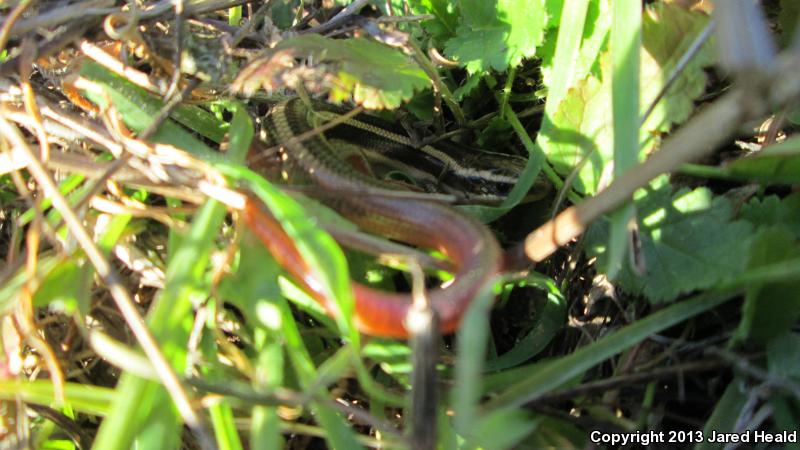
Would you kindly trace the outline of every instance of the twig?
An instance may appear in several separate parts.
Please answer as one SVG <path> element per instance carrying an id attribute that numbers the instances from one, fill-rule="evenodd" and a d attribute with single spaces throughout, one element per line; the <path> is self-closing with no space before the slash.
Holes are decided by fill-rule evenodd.
<path id="1" fill-rule="evenodd" d="M 556 403 L 597 392 L 606 392 L 613 389 L 632 386 L 636 383 L 648 382 L 682 374 L 690 372 L 710 371 L 729 366 L 726 362 L 716 361 L 697 361 L 680 365 L 656 369 L 649 371 L 624 375 L 582 384 L 574 387 L 545 394 L 530 402 L 527 406 L 551 403 Z"/>
<path id="2" fill-rule="evenodd" d="M 433 84 L 434 92 L 443 99 L 450 109 L 458 125 L 463 128 L 467 123 L 466 118 L 458 103 L 446 84 L 442 81 L 436 68 L 421 49 L 416 43 L 413 38 L 409 38 L 407 43 L 413 58 L 430 78 Z"/>
<path id="3" fill-rule="evenodd" d="M 800 384 L 797 383 L 786 377 L 779 377 L 772 374 L 761 368 L 749 363 L 747 359 L 743 358 L 739 355 L 716 347 L 708 347 L 705 351 L 723 360 L 732 365 L 738 370 L 769 385 L 782 389 L 791 394 L 796 400 L 800 400 Z"/>
<path id="4" fill-rule="evenodd" d="M 0 28 L 0 51 L 4 50 L 7 43 L 14 25 L 16 24 L 18 20 L 31 4 L 33 0 L 22 0 L 11 12 L 3 23 L 2 28 Z"/>
<path id="5" fill-rule="evenodd" d="M 415 260 L 409 260 L 411 270 L 413 304 L 405 318 L 405 324 L 411 336 L 412 364 L 410 409 L 409 413 L 410 431 L 409 435 L 410 447 L 416 450 L 436 449 L 437 433 L 437 415 L 439 395 L 437 370 L 438 348 L 441 337 L 439 330 L 439 318 L 434 308 L 432 308 L 425 288 L 425 278 L 421 267 Z"/>
<path id="6" fill-rule="evenodd" d="M 9 25 L 6 38 L 20 36 L 39 29 L 56 27 L 78 18 L 84 18 L 88 16 L 100 16 L 112 13 L 118 10 L 118 8 L 113 7 L 113 0 L 90 0 L 83 2 L 70 4 L 70 5 L 37 14 L 29 18 L 17 22 L 15 17 L 16 9 L 9 15 L 4 26 Z M 30 4 L 31 0 L 25 0 L 18 5 L 18 8 L 24 5 Z"/>
<path id="7" fill-rule="evenodd" d="M 323 133 L 328 130 L 346 122 L 364 111 L 364 106 L 358 106 L 358 107 L 319 126 L 298 135 L 294 136 L 282 145 L 288 146 L 297 145 L 302 143 L 306 140 Z M 274 146 L 269 148 L 259 151 L 257 156 L 249 159 L 248 163 L 252 165 L 262 159 L 275 154 L 279 146 Z"/>
<path id="8" fill-rule="evenodd" d="M 368 4 L 369 0 L 356 0 L 326 22 L 315 27 L 300 31 L 299 34 L 321 34 L 334 29 L 343 24 L 353 15 L 358 13 L 362 8 Z"/>
<path id="9" fill-rule="evenodd" d="M 682 56 L 671 73 L 669 77 L 656 97 L 650 104 L 647 110 L 640 120 L 640 126 L 643 126 L 658 104 L 681 74 L 691 60 L 708 40 L 713 32 L 715 23 L 712 19 L 695 39 L 690 46 Z"/>
<path id="10" fill-rule="evenodd" d="M 673 134 L 664 144 L 661 149 L 646 161 L 635 166 L 598 195 L 566 210 L 527 236 L 522 249 L 515 249 L 517 253 L 522 252 L 533 262 L 543 261 L 558 248 L 580 235 L 591 222 L 602 215 L 615 209 L 630 199 L 636 189 L 647 184 L 653 178 L 663 173 L 674 171 L 683 163 L 700 157 L 712 151 L 724 142 L 743 123 L 761 116 L 769 111 L 789 104 L 800 97 L 800 80 L 795 76 L 800 60 L 800 55 L 783 55 L 775 70 L 758 78 L 748 85 L 736 88 L 713 103 Z"/>
<path id="11" fill-rule="evenodd" d="M 160 109 L 155 119 L 148 125 L 146 129 L 139 133 L 137 137 L 141 140 L 146 140 L 150 138 L 170 115 L 191 92 L 196 86 L 200 84 L 200 80 L 196 79 L 192 79 L 187 84 L 180 92 L 170 98 L 169 102 Z"/>
<path id="12" fill-rule="evenodd" d="M 59 34 L 48 39 L 37 48 L 37 55 L 39 58 L 47 56 L 59 51 L 73 41 L 81 37 L 88 29 L 93 27 L 101 21 L 99 17 L 88 16 L 76 19 L 71 23 Z M 20 56 L 16 56 L 0 64 L 0 77 L 6 77 L 17 71 L 20 63 Z"/>
<path id="13" fill-rule="evenodd" d="M 257 10 L 253 16 L 249 18 L 247 22 L 239 28 L 235 35 L 229 40 L 228 45 L 232 48 L 236 47 L 255 27 L 259 21 L 261 21 L 272 6 L 274 0 L 268 0 Z"/>
<path id="14" fill-rule="evenodd" d="M 184 6 L 184 0 L 173 0 L 175 10 L 174 25 L 174 42 L 173 72 L 171 81 L 166 93 L 165 97 L 171 101 L 173 96 L 178 93 L 178 87 L 182 77 L 183 39 L 183 25 L 185 9 Z"/>

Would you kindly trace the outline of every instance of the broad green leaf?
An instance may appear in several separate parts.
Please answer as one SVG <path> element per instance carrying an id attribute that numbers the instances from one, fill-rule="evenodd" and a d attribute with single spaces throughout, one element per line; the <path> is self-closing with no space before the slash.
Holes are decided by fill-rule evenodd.
<path id="1" fill-rule="evenodd" d="M 635 203 L 640 220 L 639 227 L 643 258 L 647 273 L 643 276 L 638 276 L 625 264 L 619 276 L 619 286 L 625 291 L 644 294 L 650 301 L 658 303 L 673 300 L 681 294 L 710 287 L 723 280 L 734 277 L 745 269 L 746 258 L 741 255 L 748 255 L 752 226 L 746 221 L 732 221 L 733 208 L 730 200 L 723 197 L 716 197 L 707 189 L 701 188 L 691 191 L 683 189 L 673 194 L 670 185 L 666 184 L 657 190 L 648 190 L 645 195 L 639 195 Z M 590 255 L 598 256 L 600 265 L 604 263 L 605 252 L 606 223 L 599 223 L 591 227 L 587 237 L 588 241 L 587 250 Z"/>
<path id="2" fill-rule="evenodd" d="M 736 334 L 738 339 L 751 339 L 762 344 L 789 330 L 800 315 L 800 281 L 794 280 L 762 285 L 758 284 L 748 286 L 742 310 L 742 318 Z M 781 225 L 762 229 L 753 238 L 748 267 L 752 269 L 782 261 L 790 260 L 800 256 L 800 248 L 793 233 Z"/>
<path id="3" fill-rule="evenodd" d="M 553 128 L 542 133 L 539 141 L 556 171 L 566 176 L 576 168 L 580 168 L 573 187 L 581 193 L 595 194 L 612 156 L 613 140 L 609 110 L 611 103 L 611 76 L 608 61 L 605 57 L 601 62 L 601 77 L 590 76 L 578 82 L 571 88 L 550 119 Z M 647 8 L 643 20 L 640 82 L 641 86 L 640 110 L 642 115 L 661 90 L 665 81 L 696 36 L 705 26 L 708 20 L 704 14 L 686 10 L 674 4 L 657 4 Z M 693 101 L 704 91 L 706 78 L 703 68 L 711 63 L 710 52 L 704 48 L 683 71 L 665 97 L 661 100 L 640 131 L 640 158 L 653 149 L 657 143 L 653 136 L 668 131 L 672 125 L 685 121 L 694 109 Z"/>
<path id="4" fill-rule="evenodd" d="M 279 27 L 284 28 L 288 28 L 292 26 L 297 18 L 299 18 L 297 9 L 302 5 L 302 0 L 275 0 L 270 11 L 270 19 Z"/>
<path id="5" fill-rule="evenodd" d="M 245 231 L 241 239 L 238 264 L 232 274 L 221 281 L 219 287 L 219 293 L 222 299 L 236 306 L 242 310 L 251 325 L 268 329 L 279 328 L 279 318 L 272 302 L 281 296 L 281 290 L 277 280 L 282 270 L 263 245 L 252 233 Z"/>
<path id="6" fill-rule="evenodd" d="M 800 334 L 791 332 L 786 332 L 771 340 L 767 346 L 767 357 L 768 367 L 770 375 L 779 378 L 787 378 L 791 377 L 800 379 Z"/>
<path id="7" fill-rule="evenodd" d="M 780 225 L 786 227 L 792 231 L 796 238 L 800 238 L 800 193 L 794 193 L 782 199 L 775 195 L 771 195 L 763 198 L 754 198 L 742 206 L 739 213 L 739 218 L 748 221 L 757 227 L 762 226 Z"/>
<path id="8" fill-rule="evenodd" d="M 552 25 L 558 26 L 548 30 L 545 41 L 537 52 L 542 59 L 542 74 L 548 93 L 546 111 L 550 116 L 557 108 L 568 88 L 574 87 L 578 80 L 583 80 L 591 73 L 600 77 L 599 59 L 607 43 L 611 22 L 610 5 L 608 0 L 582 0 L 578 7 L 570 0 L 568 19 Z M 575 11 L 576 8 L 585 7 L 583 23 L 578 22 L 580 10 Z M 557 51 L 559 55 L 559 62 L 555 61 Z M 552 2 L 548 0 L 548 12 Z M 548 17 L 552 24 L 554 17 Z M 567 0 L 557 0 L 558 4 Z M 558 16 L 562 15 L 559 9 Z"/>
<path id="9" fill-rule="evenodd" d="M 446 54 L 463 64 L 470 73 L 484 72 L 489 70 L 504 71 L 510 67 L 517 67 L 524 58 L 532 57 L 543 40 L 546 21 L 546 12 L 544 0 L 498 0 L 490 2 L 482 0 L 462 0 L 460 4 L 461 18 L 455 37 L 449 40 L 445 48 Z"/>
<path id="10" fill-rule="evenodd" d="M 641 106 L 643 111 L 651 104 L 663 87 L 666 80 L 672 73 L 690 45 L 706 26 L 709 20 L 708 16 L 701 12 L 687 10 L 676 4 L 657 4 L 647 9 L 643 19 L 641 78 Z M 704 69 L 714 63 L 713 50 L 712 46 L 707 44 L 695 55 L 657 106 L 643 126 L 645 132 L 653 134 L 668 131 L 673 125 L 685 122 L 695 109 L 694 101 L 704 92 L 707 78 Z M 644 139 L 644 143 L 653 144 Z"/>
<path id="11" fill-rule="evenodd" d="M 313 92 L 329 91 L 329 99 L 337 103 L 352 97 L 356 103 L 371 109 L 396 108 L 413 96 L 414 92 L 425 88 L 430 84 L 427 75 L 407 56 L 398 49 L 363 38 L 345 39 L 329 39 L 312 33 L 281 41 L 267 57 L 256 60 L 245 69 L 234 84 L 235 89 L 247 93 L 252 93 L 260 86 L 269 91 L 285 88 L 285 79 L 291 77 L 305 81 L 305 88 Z M 295 57 L 311 58 L 316 64 L 313 68 L 303 67 L 298 68 L 286 62 L 286 54 Z"/>
<path id="12" fill-rule="evenodd" d="M 458 22 L 458 13 L 457 2 L 453 0 L 410 0 L 409 3 L 411 10 L 414 14 L 431 14 L 436 18 L 422 23 L 423 28 L 436 40 L 440 42 L 455 35 Z"/>

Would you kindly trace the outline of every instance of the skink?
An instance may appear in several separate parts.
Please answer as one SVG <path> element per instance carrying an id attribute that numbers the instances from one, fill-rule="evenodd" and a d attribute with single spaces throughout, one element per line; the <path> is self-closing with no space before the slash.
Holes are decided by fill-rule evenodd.
<path id="1" fill-rule="evenodd" d="M 266 132 L 278 150 L 272 159 L 250 154 L 255 166 L 275 180 L 276 176 L 290 182 L 299 180 L 309 182 L 318 188 L 324 202 L 367 231 L 420 247 L 439 250 L 450 259 L 454 267 L 454 280 L 447 287 L 429 290 L 427 299 L 438 314 L 442 333 L 450 333 L 456 330 L 467 307 L 481 288 L 492 281 L 502 268 L 503 254 L 494 236 L 487 227 L 450 206 L 432 201 L 406 199 L 380 193 L 392 188 L 385 183 L 356 170 L 337 154 L 326 136 L 317 134 L 302 140 L 295 138 L 314 129 L 309 120 L 310 109 L 298 98 L 275 105 L 265 122 Z M 318 289 L 319 281 L 314 280 L 300 254 L 277 222 L 255 198 L 249 197 L 243 216 L 246 223 L 267 247 L 285 269 L 297 280 L 331 313 L 335 309 Z M 361 331 L 371 335 L 399 338 L 409 337 L 404 321 L 412 302 L 410 294 L 383 292 L 354 281 L 356 323 Z M 498 178 L 507 177 L 507 182 L 513 183 L 513 174 L 494 173 Z"/>

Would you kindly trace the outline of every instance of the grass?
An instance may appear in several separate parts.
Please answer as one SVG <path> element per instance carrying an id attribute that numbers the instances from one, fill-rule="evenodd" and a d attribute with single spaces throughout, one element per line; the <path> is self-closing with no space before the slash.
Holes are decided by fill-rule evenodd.
<path id="1" fill-rule="evenodd" d="M 28 2 L 5 6 L 2 102 L 0 170 L 0 323 L 4 351 L 0 360 L 0 434 L 6 442 L 38 448 L 221 448 L 585 448 L 594 432 L 702 431 L 779 433 L 797 428 L 798 271 L 800 260 L 795 123 L 790 101 L 800 88 L 791 76 L 797 57 L 786 51 L 772 69 L 739 86 L 715 71 L 709 47 L 690 45 L 708 26 L 708 13 L 665 3 L 519 0 L 490 5 L 467 1 L 446 9 L 437 2 L 352 2 L 348 9 L 300 2 L 193 3 L 184 20 L 182 101 L 164 98 L 173 79 L 174 13 L 163 6 L 135 14 L 116 2 L 85 8 L 85 18 L 57 8 L 47 16 Z M 311 199 L 315 186 L 286 186 L 247 156 L 259 140 L 267 107 L 295 91 L 302 97 L 356 99 L 369 106 L 404 105 L 406 116 L 373 112 L 405 123 L 414 140 L 453 131 L 460 143 L 528 157 L 517 183 L 501 203 L 458 205 L 459 210 L 489 224 L 517 265 L 480 289 L 455 335 L 442 337 L 430 328 L 406 341 L 360 335 L 350 280 L 405 293 L 421 281 L 434 286 L 434 269 L 422 280 L 412 264 L 348 248 L 324 230 L 356 227 Z M 242 218 L 245 202 L 260 202 L 286 233 L 335 313 L 329 314 L 255 237 Z M 771 2 L 763 17 L 752 12 L 756 31 L 790 33 L 787 2 Z M 776 110 L 763 135 L 741 138 L 766 150 L 746 156 L 727 134 Z M 127 33 L 138 44 L 116 53 L 99 20 L 114 13 L 118 28 L 126 20 L 139 20 Z M 65 38 L 32 36 L 18 30 L 65 25 Z M 276 30 L 335 36 L 294 37 Z M 724 148 L 690 165 L 691 156 Z M 758 86 L 777 95 L 752 97 Z M 707 441 L 694 448 L 723 448 Z"/>

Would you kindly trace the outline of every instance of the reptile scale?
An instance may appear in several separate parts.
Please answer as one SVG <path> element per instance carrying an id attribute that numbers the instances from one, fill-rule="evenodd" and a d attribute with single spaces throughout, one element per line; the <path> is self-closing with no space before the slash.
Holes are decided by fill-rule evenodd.
<path id="1" fill-rule="evenodd" d="M 502 271 L 503 253 L 491 231 L 484 225 L 447 204 L 428 200 L 398 197 L 396 184 L 386 182 L 354 167 L 351 160 L 363 157 L 379 166 L 397 164 L 400 170 L 413 173 L 424 191 L 435 186 L 439 192 L 458 194 L 468 199 L 498 198 L 511 189 L 524 165 L 524 159 L 486 152 L 477 153 L 439 144 L 414 148 L 408 138 L 388 124 L 363 114 L 351 118 L 323 133 L 315 133 L 315 119 L 330 120 L 341 116 L 342 110 L 331 106 L 314 104 L 314 112 L 300 99 L 295 98 L 275 105 L 265 120 L 266 141 L 257 141 L 249 156 L 252 167 L 271 179 L 292 183 L 307 183 L 317 187 L 318 198 L 366 231 L 420 247 L 438 250 L 449 258 L 453 266 L 454 280 L 448 286 L 427 291 L 428 301 L 438 314 L 442 333 L 450 333 L 456 330 L 464 312 L 479 290 Z M 256 198 L 249 195 L 243 216 L 245 221 L 283 267 L 331 314 L 334 310 L 292 242 L 277 222 Z M 360 331 L 371 335 L 399 338 L 409 337 L 404 321 L 412 303 L 411 293 L 390 293 L 353 282 L 356 322 Z M 276 150 L 265 155 L 268 148 Z"/>

